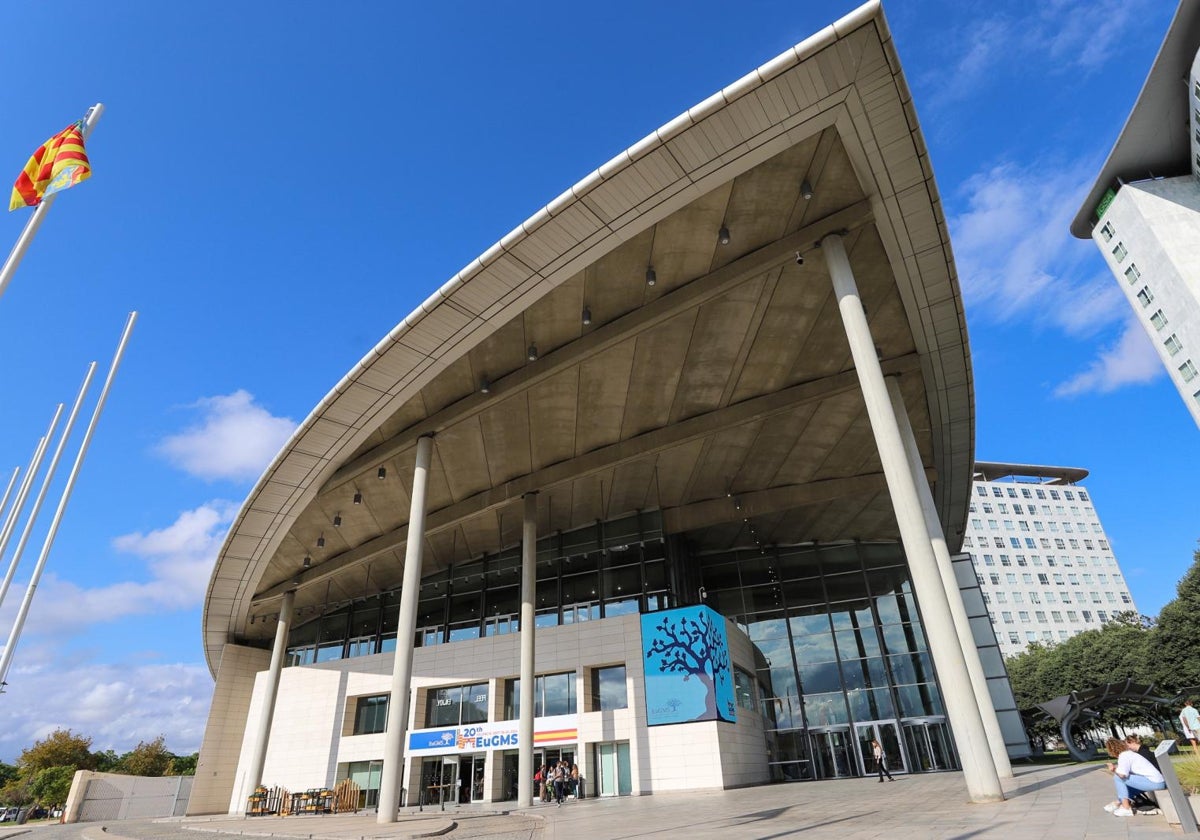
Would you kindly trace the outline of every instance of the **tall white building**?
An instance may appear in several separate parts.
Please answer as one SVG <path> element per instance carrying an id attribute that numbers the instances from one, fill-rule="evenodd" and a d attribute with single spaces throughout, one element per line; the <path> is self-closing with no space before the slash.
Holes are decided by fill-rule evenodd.
<path id="1" fill-rule="evenodd" d="M 1194 421 L 1200 426 L 1200 3 L 1184 0 L 1179 6 L 1138 99 L 1092 189 L 1070 227 L 1075 236 L 1094 240 L 1154 345 Z"/>
<path id="2" fill-rule="evenodd" d="M 1096 629 L 1119 612 L 1137 610 L 1088 491 L 1080 484 L 1089 474 L 1084 469 L 977 461 L 963 550 L 972 554 L 976 574 L 1002 651 L 1005 656 L 1021 652 L 1031 642 L 1051 643 L 1063 641 L 1085 630 Z"/>

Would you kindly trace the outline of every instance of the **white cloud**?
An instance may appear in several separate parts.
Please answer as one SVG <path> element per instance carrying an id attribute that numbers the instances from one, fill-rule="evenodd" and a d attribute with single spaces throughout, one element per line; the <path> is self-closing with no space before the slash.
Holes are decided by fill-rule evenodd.
<path id="1" fill-rule="evenodd" d="M 189 754 L 199 749 L 214 685 L 206 667 L 192 663 L 150 664 L 124 663 L 101 664 L 81 659 L 64 662 L 58 649 L 31 650 L 34 655 L 21 657 L 28 665 L 15 667 L 10 673 L 4 695 L 0 700 L 0 760 L 12 763 L 23 749 L 61 727 L 93 738 L 92 751 L 111 749 L 119 753 L 132 749 L 138 742 L 166 734 L 168 749 L 178 754 Z"/>
<path id="2" fill-rule="evenodd" d="M 1054 392 L 1055 396 L 1068 397 L 1090 392 L 1109 393 L 1125 385 L 1146 383 L 1163 374 L 1163 368 L 1157 353 L 1140 325 L 1131 319 L 1126 322 L 1121 335 L 1115 344 L 1101 351 L 1099 357 L 1091 362 L 1087 369 L 1057 387 Z"/>
<path id="3" fill-rule="evenodd" d="M 156 449 L 176 466 L 193 475 L 206 479 L 255 480 L 290 437 L 298 424 L 288 418 L 274 416 L 254 402 L 254 397 L 243 389 L 231 394 L 200 399 L 193 407 L 203 409 L 204 416 L 200 423 L 162 441 Z"/>
<path id="4" fill-rule="evenodd" d="M 65 638 L 90 625 L 114 622 L 130 616 L 149 615 L 196 608 L 201 604 L 217 554 L 238 508 L 229 501 L 213 501 L 179 515 L 175 522 L 165 528 L 147 533 L 134 533 L 117 537 L 113 542 L 115 548 L 146 560 L 147 580 L 124 580 L 90 589 L 48 573 L 38 588 L 38 596 L 29 614 L 25 636 Z M 14 618 L 19 597 L 9 597 L 0 613 L 1 626 L 8 626 Z M 19 594 L 24 584 L 14 583 L 14 591 Z"/>
<path id="5" fill-rule="evenodd" d="M 1083 192 L 1090 184 L 1091 167 L 1083 163 L 1066 169 L 1049 163 L 1024 169 L 1009 164 L 996 166 L 967 180 L 963 187 L 966 210 L 949 219 L 960 279 L 970 316 L 1002 322 L 1020 318 L 1055 327 L 1075 336 L 1091 335 L 1122 318 L 1127 310 L 1121 293 L 1108 273 L 1077 280 L 1092 245 L 1071 239 L 1068 229 Z"/>

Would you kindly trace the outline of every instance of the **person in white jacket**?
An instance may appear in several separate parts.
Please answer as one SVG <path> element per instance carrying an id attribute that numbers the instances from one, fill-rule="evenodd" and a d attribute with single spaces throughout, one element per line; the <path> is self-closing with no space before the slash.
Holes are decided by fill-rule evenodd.
<path id="1" fill-rule="evenodd" d="M 1117 759 L 1116 763 L 1108 763 L 1105 768 L 1112 773 L 1117 796 L 1115 801 L 1105 806 L 1105 810 L 1121 817 L 1133 815 L 1130 799 L 1130 790 L 1145 791 L 1158 791 L 1166 788 L 1165 780 L 1159 770 L 1127 743 L 1119 739 L 1111 738 L 1105 743 L 1109 755 Z"/>

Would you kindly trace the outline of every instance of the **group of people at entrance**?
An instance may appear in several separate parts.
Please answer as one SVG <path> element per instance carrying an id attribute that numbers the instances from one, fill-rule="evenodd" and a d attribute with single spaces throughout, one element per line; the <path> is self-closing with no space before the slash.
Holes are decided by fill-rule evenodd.
<path id="1" fill-rule="evenodd" d="M 567 797 L 578 797 L 580 790 L 580 778 L 578 766 L 563 760 L 549 764 L 543 764 L 536 773 L 533 780 L 540 788 L 542 802 L 550 802 L 553 798 L 559 807 Z"/>

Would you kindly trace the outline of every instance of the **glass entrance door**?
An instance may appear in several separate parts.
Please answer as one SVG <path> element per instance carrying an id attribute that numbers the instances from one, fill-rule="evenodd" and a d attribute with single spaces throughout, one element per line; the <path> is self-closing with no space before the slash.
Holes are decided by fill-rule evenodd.
<path id="1" fill-rule="evenodd" d="M 826 779 L 850 777 L 856 775 L 853 749 L 851 744 L 849 726 L 811 730 L 813 759 L 817 772 L 817 778 Z"/>
<path id="2" fill-rule="evenodd" d="M 950 770 L 956 768 L 947 725 L 944 720 L 912 720 L 903 722 L 905 741 L 915 770 L 928 771 Z"/>
<path id="3" fill-rule="evenodd" d="M 630 748 L 628 742 L 597 743 L 595 750 L 595 796 L 609 796 L 630 795 L 632 790 L 631 775 Z"/>
<path id="4" fill-rule="evenodd" d="M 864 775 L 870 775 L 879 772 L 874 760 L 873 740 L 878 739 L 882 747 L 889 773 L 907 772 L 907 765 L 903 751 L 900 745 L 900 738 L 898 726 L 895 721 L 875 721 L 855 724 L 859 756 L 859 768 Z"/>

